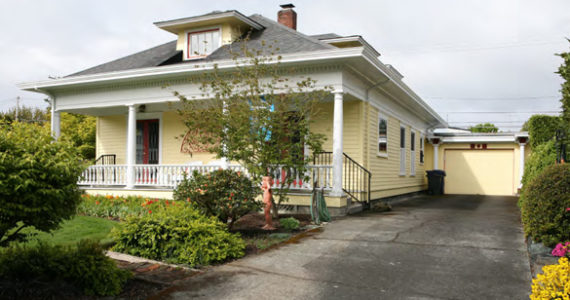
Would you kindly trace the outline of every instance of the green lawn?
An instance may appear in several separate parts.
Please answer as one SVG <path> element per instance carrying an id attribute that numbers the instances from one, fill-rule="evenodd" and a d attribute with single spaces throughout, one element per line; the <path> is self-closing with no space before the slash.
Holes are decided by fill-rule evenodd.
<path id="1" fill-rule="evenodd" d="M 61 228 L 50 233 L 39 232 L 34 229 L 27 229 L 26 232 L 37 232 L 37 235 L 28 241 L 28 243 L 35 243 L 39 240 L 58 245 L 71 245 L 76 243 L 83 239 L 99 240 L 103 244 L 108 244 L 113 241 L 108 236 L 113 227 L 118 226 L 118 222 L 113 221 L 101 218 L 84 216 L 76 216 L 76 217 L 61 224 Z"/>

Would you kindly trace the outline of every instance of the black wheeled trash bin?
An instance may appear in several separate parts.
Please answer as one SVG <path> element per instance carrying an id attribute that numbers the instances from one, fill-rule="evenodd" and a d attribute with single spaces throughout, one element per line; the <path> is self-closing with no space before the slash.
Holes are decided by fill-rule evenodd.
<path id="1" fill-rule="evenodd" d="M 426 171 L 428 179 L 428 193 L 432 195 L 439 195 L 444 194 L 444 178 L 446 175 L 445 171 L 441 170 L 429 170 L 431 171 Z"/>

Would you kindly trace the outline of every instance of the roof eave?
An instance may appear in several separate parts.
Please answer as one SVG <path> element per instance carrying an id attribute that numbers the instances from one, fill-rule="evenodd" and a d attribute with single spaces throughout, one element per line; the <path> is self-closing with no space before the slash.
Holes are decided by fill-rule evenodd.
<path id="1" fill-rule="evenodd" d="M 216 65 L 218 69 L 230 69 L 235 67 L 236 62 L 232 59 L 228 59 L 212 62 L 205 62 L 194 64 L 180 64 L 156 67 L 143 68 L 121 71 L 84 75 L 54 79 L 32 82 L 19 83 L 16 87 L 28 91 L 34 91 L 38 89 L 47 89 L 81 85 L 95 83 L 100 83 L 118 80 L 123 80 L 171 76 L 186 74 L 192 72 L 211 71 Z M 325 60 L 350 58 L 362 56 L 362 48 L 355 49 L 351 48 L 349 49 L 336 49 L 305 52 L 300 52 L 292 54 L 282 54 L 280 62 L 284 64 L 294 63 L 324 61 Z M 272 63 L 278 63 L 275 59 Z"/>
<path id="2" fill-rule="evenodd" d="M 219 13 L 195 17 L 156 22 L 153 24 L 162 29 L 174 33 L 177 31 L 173 31 L 172 28 L 186 24 L 200 22 L 208 21 L 225 18 L 231 17 L 235 18 L 253 28 L 257 30 L 261 30 L 265 27 L 237 11 L 228 11 Z"/>

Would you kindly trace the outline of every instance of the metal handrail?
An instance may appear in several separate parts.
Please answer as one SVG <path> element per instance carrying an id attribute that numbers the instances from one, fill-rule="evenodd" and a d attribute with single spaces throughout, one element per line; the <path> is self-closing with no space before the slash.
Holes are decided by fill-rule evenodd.
<path id="1" fill-rule="evenodd" d="M 115 165 L 116 163 L 116 155 L 114 154 L 107 154 L 99 156 L 97 159 L 96 159 L 94 164 L 99 166 L 99 162 L 101 162 L 100 165 Z"/>
<path id="2" fill-rule="evenodd" d="M 372 175 L 370 171 L 343 152 L 343 191 L 359 202 L 363 202 L 370 203 L 371 197 L 371 177 Z M 325 164 L 332 165 L 332 152 L 319 152 L 314 154 L 313 164 Z M 362 194 L 366 194 L 366 199 L 362 199 Z"/>

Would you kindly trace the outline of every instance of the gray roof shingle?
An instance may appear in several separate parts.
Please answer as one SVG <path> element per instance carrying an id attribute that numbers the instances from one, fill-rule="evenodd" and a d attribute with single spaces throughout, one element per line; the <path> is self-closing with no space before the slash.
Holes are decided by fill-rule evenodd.
<path id="1" fill-rule="evenodd" d="M 103 73 L 149 67 L 158 66 L 166 62 L 182 52 L 176 50 L 176 40 L 169 42 L 122 58 L 120 58 L 70 75 L 66 77 Z"/>
<path id="2" fill-rule="evenodd" d="M 223 46 L 214 51 L 207 57 L 199 61 L 205 61 L 210 62 L 218 60 L 231 59 L 233 56 L 232 51 L 240 50 L 243 43 L 246 42 L 249 50 L 258 50 L 263 49 L 262 42 L 273 45 L 273 49 L 277 48 L 276 54 L 284 54 L 332 49 L 336 48 L 321 41 L 317 38 L 305 35 L 267 18 L 257 14 L 248 17 L 266 28 L 259 31 L 253 31 L 250 35 L 248 41 L 238 41 L 231 44 Z M 67 77 L 111 72 L 173 64 L 184 63 L 196 63 L 196 60 L 188 61 L 183 61 L 181 51 L 176 50 L 176 41 L 173 41 L 106 63 L 69 75 Z"/>

